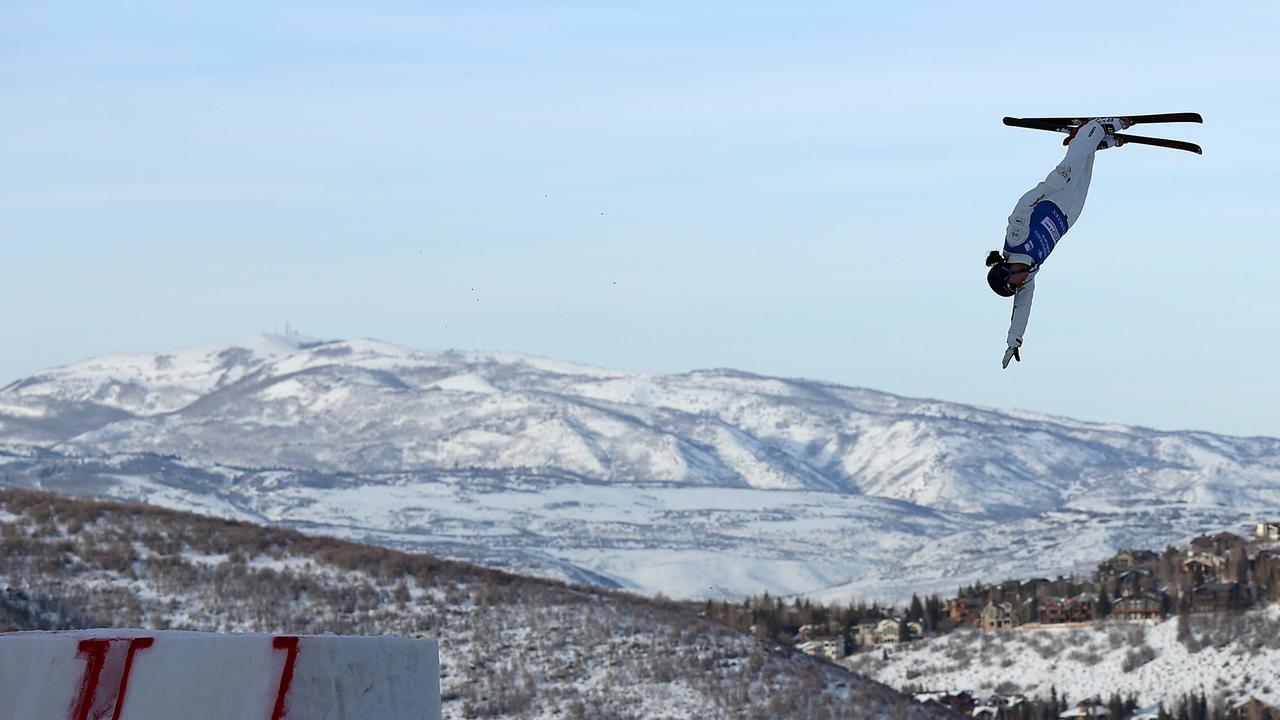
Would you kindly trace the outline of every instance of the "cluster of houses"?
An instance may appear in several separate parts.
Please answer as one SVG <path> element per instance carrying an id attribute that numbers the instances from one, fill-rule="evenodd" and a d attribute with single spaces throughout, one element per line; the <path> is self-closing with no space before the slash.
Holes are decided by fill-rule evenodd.
<path id="1" fill-rule="evenodd" d="M 1226 532 L 1195 538 L 1186 549 L 1169 548 L 1163 553 L 1141 550 L 1123 550 L 1102 563 L 1092 578 L 1040 578 L 967 588 L 941 606 L 941 616 L 932 618 L 931 627 L 942 633 L 961 626 L 1001 631 L 1017 627 L 1088 623 L 1105 618 L 1124 620 L 1160 619 L 1175 613 L 1195 613 L 1239 610 L 1265 600 L 1280 600 L 1280 547 L 1280 523 L 1258 523 L 1248 539 Z M 796 647 L 807 654 L 838 660 L 854 649 L 897 644 L 925 636 L 925 625 L 896 615 L 868 619 L 846 628 L 803 626 L 795 636 Z"/>
<path id="2" fill-rule="evenodd" d="M 847 638 L 842 634 L 833 635 L 824 633 L 822 628 L 810 625 L 802 626 L 798 631 L 796 648 L 807 654 L 837 660 L 846 656 L 851 648 L 887 645 L 895 645 L 913 639 L 923 637 L 925 633 L 923 625 L 918 622 L 906 621 L 899 617 L 887 617 L 875 621 L 860 623 L 854 627 Z"/>
<path id="3" fill-rule="evenodd" d="M 1148 550 L 1124 550 L 1100 564 L 1093 578 L 1087 580 L 1038 578 L 976 588 L 946 602 L 945 608 L 947 623 L 953 627 L 979 627 L 986 630 L 1053 624 L 1087 623 L 1106 618 L 1122 620 L 1160 619 L 1179 612 L 1198 613 L 1239 610 L 1280 595 L 1280 550 L 1261 545 L 1280 542 L 1280 525 L 1260 522 L 1248 539 L 1227 532 L 1197 538 L 1185 549 L 1158 554 Z"/>

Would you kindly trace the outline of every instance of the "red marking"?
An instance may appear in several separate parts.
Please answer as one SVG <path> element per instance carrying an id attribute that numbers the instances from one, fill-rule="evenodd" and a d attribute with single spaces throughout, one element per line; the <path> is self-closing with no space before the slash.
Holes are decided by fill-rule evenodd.
<path id="1" fill-rule="evenodd" d="M 83 655 L 87 657 L 85 672 L 79 687 L 79 698 L 71 716 L 71 720 L 87 720 L 88 716 L 110 645 L 110 641 L 101 639 L 83 640 L 79 643 L 77 657 Z"/>
<path id="2" fill-rule="evenodd" d="M 135 655 L 139 650 L 151 647 L 154 643 L 154 638 L 148 637 L 128 638 L 93 638 L 79 641 L 77 657 L 86 656 L 86 667 L 79 686 L 77 699 L 73 707 L 69 720 L 103 720 L 109 711 L 113 720 L 119 720 L 126 696 L 128 681 Z M 108 671 L 106 685 L 102 683 L 104 671 Z M 125 653 L 122 664 L 120 657 L 121 648 Z M 127 641 L 127 649 L 119 647 Z M 113 677 L 118 668 L 119 676 Z"/>
<path id="3" fill-rule="evenodd" d="M 286 660 L 281 675 L 276 702 L 272 713 L 271 720 L 283 720 L 286 714 L 285 700 L 294 676 L 294 668 L 298 654 L 299 638 L 295 636 L 283 636 L 273 638 L 273 648 L 278 649 L 287 649 Z"/>
<path id="4" fill-rule="evenodd" d="M 151 647 L 154 643 L 154 638 L 148 637 L 142 637 L 131 640 L 128 648 L 115 709 L 111 720 L 119 720 L 125 701 L 131 669 L 137 651 Z"/>

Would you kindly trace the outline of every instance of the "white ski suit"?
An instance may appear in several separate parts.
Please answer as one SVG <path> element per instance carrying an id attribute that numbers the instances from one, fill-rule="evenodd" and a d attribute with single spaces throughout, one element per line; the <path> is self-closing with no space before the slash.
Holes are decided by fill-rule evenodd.
<path id="1" fill-rule="evenodd" d="M 1007 342 L 1009 348 L 1019 348 L 1028 323 L 1035 287 L 1035 277 L 1043 263 L 1082 211 L 1091 179 L 1095 155 L 1100 143 L 1113 141 L 1106 134 L 1106 128 L 1097 120 L 1091 120 L 1080 129 L 1070 143 L 1065 158 L 1046 179 L 1020 198 L 1008 220 L 1003 254 L 1009 263 L 1024 263 L 1031 266 L 1030 274 L 1025 284 L 1016 291 Z"/>

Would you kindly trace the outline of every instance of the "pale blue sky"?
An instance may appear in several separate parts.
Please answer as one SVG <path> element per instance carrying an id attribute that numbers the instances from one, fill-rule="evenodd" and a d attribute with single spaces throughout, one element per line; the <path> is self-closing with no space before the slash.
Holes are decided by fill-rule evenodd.
<path id="1" fill-rule="evenodd" d="M 611 367 L 675 372 L 717 366 L 839 382 L 905 394 L 1152 426 L 1280 436 L 1274 267 L 1280 259 L 1274 224 L 1279 10 L 1276 3 L 662 3 L 628 6 L 600 3 L 29 3 L 0 3 L 0 382 L 103 352 L 158 350 L 239 339 L 285 323 L 319 337 L 373 337 L 417 347 L 516 350 Z M 1199 110 L 1206 126 L 1149 126 L 1141 131 L 1201 142 L 1205 156 L 1132 146 L 1100 154 L 1087 209 L 1042 271 L 1022 365 L 1000 371 L 1009 305 L 985 288 L 982 257 L 999 244 L 1011 205 L 1059 161 L 1060 136 L 1002 127 L 1002 115 L 1143 113 Z"/>

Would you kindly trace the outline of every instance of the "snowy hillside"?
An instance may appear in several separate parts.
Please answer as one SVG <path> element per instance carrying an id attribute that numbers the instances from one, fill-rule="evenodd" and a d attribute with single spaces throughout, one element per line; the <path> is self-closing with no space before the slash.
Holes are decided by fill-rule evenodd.
<path id="1" fill-rule="evenodd" d="M 704 718 L 846 718 L 922 720 L 952 715 L 923 705 L 839 667 L 701 619 L 687 609 L 630 596 L 497 573 L 487 569 L 290 532 L 175 513 L 0 489 L 0 630 L 123 627 L 271 633 L 395 635 L 439 639 L 444 717 L 579 718 L 620 717 Z"/>
<path id="2" fill-rule="evenodd" d="M 1249 695 L 1273 705 L 1280 705 L 1280 606 L 1274 606 L 1242 614 L 1194 616 L 1157 621 L 1099 623 L 1077 628 L 1062 626 L 992 632 L 965 630 L 928 640 L 904 644 L 884 652 L 879 649 L 850 656 L 845 665 L 897 688 L 907 687 L 1048 697 L 1052 688 L 1074 701 L 1097 697 L 1137 695 L 1143 707 L 1163 702 L 1170 709 L 1181 695 L 1202 692 L 1218 706 Z"/>
<path id="3" fill-rule="evenodd" d="M 899 599 L 915 591 L 945 591 L 975 579 L 1063 572 L 1124 546 L 1158 546 L 1210 530 L 1241 528 L 1280 505 L 1280 440 L 1132 428 L 911 398 L 811 381 L 768 378 L 723 369 L 668 375 L 611 371 L 507 353 L 422 352 L 371 340 L 331 341 L 265 335 L 239 344 L 165 353 L 106 356 L 36 374 L 0 390 L 0 464 L 7 484 L 124 498 L 304 528 L 562 577 L 684 597 L 803 592 L 831 600 L 853 596 Z"/>

